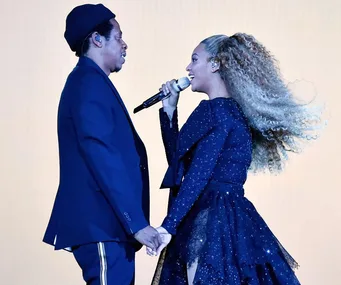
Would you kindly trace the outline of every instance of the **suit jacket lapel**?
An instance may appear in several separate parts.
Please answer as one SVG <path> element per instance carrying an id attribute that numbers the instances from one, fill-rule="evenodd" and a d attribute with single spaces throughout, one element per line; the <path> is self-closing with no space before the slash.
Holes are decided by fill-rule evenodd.
<path id="1" fill-rule="evenodd" d="M 110 79 L 106 76 L 106 79 L 111 88 L 112 88 L 113 92 L 121 106 L 124 111 L 129 122 L 133 131 L 137 138 L 141 141 L 141 139 L 138 134 L 134 126 L 129 114 L 121 97 L 113 84 Z"/>
<path id="2" fill-rule="evenodd" d="M 100 73 L 105 79 L 107 83 L 113 91 L 114 95 L 117 99 L 123 110 L 124 111 L 129 122 L 133 131 L 137 138 L 141 141 L 141 140 L 137 132 L 136 131 L 129 114 L 121 97 L 113 84 L 109 78 L 98 65 L 89 58 L 85 57 L 81 57 L 79 60 L 78 65 L 80 66 L 84 65 L 93 67 L 96 71 Z"/>
<path id="3" fill-rule="evenodd" d="M 109 78 L 108 79 L 107 75 L 105 79 L 113 91 L 114 94 L 121 106 L 125 113 L 127 117 L 127 118 L 132 125 L 132 122 L 129 114 L 122 99 L 117 90 Z"/>

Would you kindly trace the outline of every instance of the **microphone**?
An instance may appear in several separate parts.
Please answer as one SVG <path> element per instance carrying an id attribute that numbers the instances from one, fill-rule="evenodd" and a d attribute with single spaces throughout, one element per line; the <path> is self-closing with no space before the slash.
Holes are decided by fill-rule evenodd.
<path id="1" fill-rule="evenodd" d="M 164 94 L 161 90 L 160 92 L 151 97 L 145 101 L 140 105 L 134 109 L 134 113 L 136 113 L 155 104 L 164 99 L 168 98 L 171 94 L 172 93 L 166 94 Z M 177 92 L 183 91 L 185 89 L 190 85 L 190 81 L 187 77 L 183 77 L 173 82 L 172 86 L 176 91 Z"/>

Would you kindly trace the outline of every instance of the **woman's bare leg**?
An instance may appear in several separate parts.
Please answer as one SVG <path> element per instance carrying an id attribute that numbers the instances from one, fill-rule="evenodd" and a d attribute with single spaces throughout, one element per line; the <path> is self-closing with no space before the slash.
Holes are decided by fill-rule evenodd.
<path id="1" fill-rule="evenodd" d="M 196 259 L 191 265 L 189 268 L 187 265 L 187 275 L 188 283 L 189 285 L 193 285 L 193 283 L 194 279 L 198 264 L 198 259 Z"/>

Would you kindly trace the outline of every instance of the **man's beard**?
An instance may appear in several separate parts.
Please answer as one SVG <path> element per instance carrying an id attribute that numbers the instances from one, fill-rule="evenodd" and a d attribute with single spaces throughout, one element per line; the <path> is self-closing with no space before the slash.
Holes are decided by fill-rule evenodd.
<path id="1" fill-rule="evenodd" d="M 110 69 L 110 73 L 118 72 L 122 69 L 122 65 L 121 67 L 115 67 L 114 69 Z"/>

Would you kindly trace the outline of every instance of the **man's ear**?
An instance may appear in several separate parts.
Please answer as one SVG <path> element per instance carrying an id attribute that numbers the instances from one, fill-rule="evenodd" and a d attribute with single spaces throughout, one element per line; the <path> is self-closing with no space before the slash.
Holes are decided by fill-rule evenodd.
<path id="1" fill-rule="evenodd" d="M 94 45 L 100 48 L 102 47 L 102 38 L 99 34 L 95 32 L 95 34 L 94 32 L 91 36 L 91 40 Z"/>

